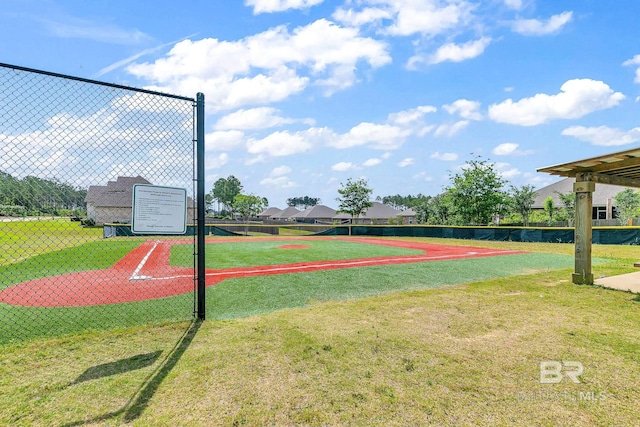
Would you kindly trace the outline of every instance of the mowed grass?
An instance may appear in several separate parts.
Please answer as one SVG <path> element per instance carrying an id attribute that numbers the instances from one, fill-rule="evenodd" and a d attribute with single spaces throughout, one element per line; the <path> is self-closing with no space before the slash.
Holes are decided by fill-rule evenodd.
<path id="1" fill-rule="evenodd" d="M 637 384 L 640 367 L 640 304 L 632 294 L 569 283 L 571 268 L 554 269 L 544 267 L 544 256 L 539 268 L 504 277 L 482 277 L 479 264 L 459 267 L 455 274 L 471 277 L 476 270 L 480 279 L 456 286 L 388 292 L 364 298 L 318 300 L 307 306 L 247 317 L 191 324 L 179 323 L 88 333 L 5 346 L 0 361 L 0 425 L 120 425 L 124 423 L 141 426 L 262 425 L 476 425 L 481 426 L 636 425 L 640 396 Z M 632 262 L 640 257 L 640 247 L 596 246 L 593 253 L 603 261 L 594 266 L 596 276 L 633 271 Z M 578 361 L 585 367 L 579 383 L 541 384 L 539 367 L 541 361 Z M 490 243 L 506 249 L 536 248 L 539 253 L 567 255 L 571 245 Z M 449 244 L 484 246 L 485 242 L 444 241 Z M 371 279 L 364 273 L 349 277 L 360 282 Z M 273 276 L 276 282 L 285 276 Z M 478 261 L 506 259 L 499 257 Z"/>
<path id="2" fill-rule="evenodd" d="M 424 251 L 373 244 L 367 244 L 342 240 L 278 240 L 266 239 L 262 241 L 247 241 L 208 243 L 205 248 L 206 260 L 206 268 L 211 269 L 219 269 L 254 266 L 286 264 L 331 260 L 342 260 L 388 256 L 424 255 Z M 174 245 L 171 250 L 171 265 L 190 266 L 188 254 L 193 253 L 193 247 L 189 245 Z M 285 248 L 290 245 L 303 246 L 303 248 Z"/>
<path id="3" fill-rule="evenodd" d="M 102 228 L 93 227 L 82 227 L 79 222 L 72 222 L 67 218 L 59 218 L 57 219 L 48 219 L 25 221 L 0 222 L 0 266 L 9 264 L 39 254 L 50 252 L 65 248 L 79 245 L 86 242 L 99 240 L 102 236 Z"/>

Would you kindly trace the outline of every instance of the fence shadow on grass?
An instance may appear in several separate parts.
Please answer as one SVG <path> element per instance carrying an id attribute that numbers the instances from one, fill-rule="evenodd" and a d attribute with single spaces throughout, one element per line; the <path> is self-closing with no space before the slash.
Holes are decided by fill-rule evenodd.
<path id="1" fill-rule="evenodd" d="M 162 353 L 162 349 L 154 352 L 150 353 L 136 355 L 129 358 L 124 359 L 91 367 L 86 370 L 69 385 L 74 385 L 83 382 L 103 378 L 108 376 L 121 374 L 153 365 Z"/>
<path id="2" fill-rule="evenodd" d="M 139 417 L 144 411 L 155 394 L 158 388 L 180 359 L 191 343 L 201 325 L 202 321 L 194 321 L 188 327 L 162 362 L 145 380 L 121 409 L 92 418 L 68 423 L 62 426 L 67 427 L 80 426 L 105 421 L 122 416 L 122 421 L 126 423 L 133 421 Z M 90 368 L 78 377 L 73 384 L 88 380 L 130 371 L 132 366 L 138 369 L 153 364 L 160 355 L 161 351 L 158 351 L 111 363 Z"/>

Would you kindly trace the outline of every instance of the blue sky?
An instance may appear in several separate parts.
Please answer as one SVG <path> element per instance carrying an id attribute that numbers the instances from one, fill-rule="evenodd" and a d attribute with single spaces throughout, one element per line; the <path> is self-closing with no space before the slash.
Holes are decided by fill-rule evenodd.
<path id="1" fill-rule="evenodd" d="M 145 1 L 3 0 L 0 12 L 0 62 L 195 97 L 198 91 L 206 96 L 206 170 L 208 191 L 216 179 L 235 174 L 244 185 L 245 192 L 267 197 L 273 206 L 284 207 L 288 197 L 303 196 L 320 197 L 323 203 L 336 208 L 337 188 L 349 178 L 366 178 L 375 196 L 419 194 L 436 195 L 449 183 L 449 175 L 476 156 L 490 160 L 511 184 L 543 187 L 556 179 L 536 172 L 536 168 L 633 148 L 640 142 L 639 112 L 640 78 L 640 3 L 636 0 L 481 0 L 343 0 Z"/>

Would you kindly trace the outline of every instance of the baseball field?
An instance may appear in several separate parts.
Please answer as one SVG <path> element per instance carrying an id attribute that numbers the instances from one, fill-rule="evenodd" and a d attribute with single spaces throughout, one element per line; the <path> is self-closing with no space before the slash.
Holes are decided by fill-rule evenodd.
<path id="1" fill-rule="evenodd" d="M 193 242 L 181 239 L 120 238 L 104 240 L 94 235 L 29 255 L 21 248 L 21 256 L 0 265 L 0 353 L 0 425 L 17 425 L 369 425 L 634 425 L 639 407 L 638 376 L 640 365 L 640 302 L 633 294 L 571 284 L 572 245 L 406 238 L 208 238 L 206 250 L 207 321 L 190 322 L 193 306 Z M 638 246 L 595 245 L 595 274 L 608 276 L 630 271 L 640 255 Z M 560 367 L 545 374 L 540 366 Z"/>

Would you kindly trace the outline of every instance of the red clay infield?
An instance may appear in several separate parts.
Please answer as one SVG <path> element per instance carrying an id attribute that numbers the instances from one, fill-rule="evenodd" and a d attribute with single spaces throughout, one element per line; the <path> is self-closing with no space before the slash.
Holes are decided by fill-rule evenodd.
<path id="1" fill-rule="evenodd" d="M 170 248 L 175 244 L 192 244 L 187 240 L 169 240 L 155 241 L 149 240 L 133 250 L 109 269 L 103 270 L 78 272 L 32 280 L 11 286 L 0 292 L 0 302 L 13 305 L 36 307 L 76 307 L 133 302 L 174 296 L 194 291 L 194 276 L 191 268 L 169 266 Z M 405 241 L 364 238 L 350 238 L 344 240 L 421 250 L 425 252 L 419 255 L 321 261 L 278 265 L 245 267 L 206 271 L 206 285 L 211 286 L 229 278 L 306 272 L 333 269 L 472 258 L 522 253 L 518 251 L 509 251 L 475 247 L 439 245 Z M 302 244 L 285 244 L 279 248 L 300 249 L 310 246 Z M 206 242 L 210 244 L 230 242 L 239 240 L 218 238 Z M 245 238 L 241 241 L 265 241 L 261 239 Z M 303 238 L 281 240 L 307 240 Z"/>

